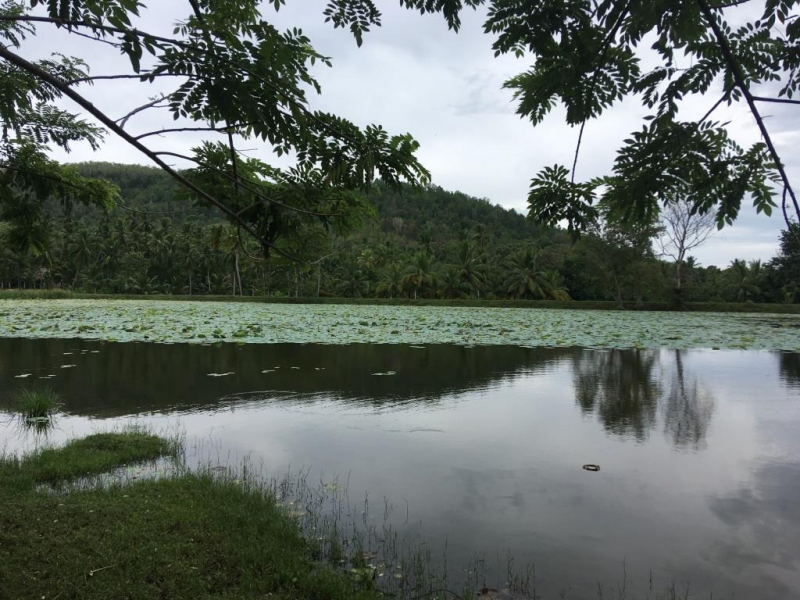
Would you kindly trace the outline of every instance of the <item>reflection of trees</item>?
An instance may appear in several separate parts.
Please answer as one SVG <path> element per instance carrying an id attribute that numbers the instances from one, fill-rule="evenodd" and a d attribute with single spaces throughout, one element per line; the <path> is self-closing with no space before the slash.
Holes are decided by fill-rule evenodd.
<path id="1" fill-rule="evenodd" d="M 61 392 L 67 412 L 78 415 L 110 416 L 152 412 L 184 411 L 214 406 L 232 395 L 254 401 L 268 397 L 289 401 L 324 396 L 354 405 L 387 406 L 434 404 L 444 397 L 489 387 L 516 376 L 549 369 L 572 354 L 572 350 L 548 348 L 529 349 L 509 346 L 468 348 L 449 345 L 433 345 L 423 348 L 395 345 L 354 344 L 345 346 L 286 344 L 223 344 L 207 346 L 185 344 L 111 343 L 56 339 L 41 340 L 0 338 L 0 408 L 6 402 L 10 392 L 17 387 L 46 383 Z M 30 379 L 13 379 L 13 373 L 32 372 Z M 53 372 L 58 377 L 42 382 L 37 377 Z M 68 361 L 77 367 L 61 371 L 59 366 Z M 209 377 L 207 373 L 234 373 L 225 377 Z M 398 373 L 394 376 L 373 376 L 391 371 Z"/>
<path id="2" fill-rule="evenodd" d="M 714 409 L 714 398 L 701 387 L 697 377 L 686 372 L 682 351 L 676 350 L 672 364 L 663 365 L 667 373 L 659 373 L 656 368 L 660 363 L 660 352 L 651 350 L 625 350 L 595 351 L 583 350 L 575 354 L 574 377 L 576 400 L 583 412 L 597 414 L 605 429 L 620 436 L 632 436 L 639 440 L 645 439 L 656 425 L 659 406 L 662 406 L 665 432 L 676 446 L 699 448 L 703 445 Z M 660 380 L 671 382 L 665 392 Z"/>
<path id="3" fill-rule="evenodd" d="M 658 364 L 658 352 L 648 350 L 616 350 L 605 351 L 583 350 L 575 354 L 574 379 L 576 399 L 584 413 L 596 413 L 607 430 L 620 435 L 633 435 L 637 439 L 645 439 L 656 420 L 656 411 L 661 389 L 653 368 Z"/>
<path id="4" fill-rule="evenodd" d="M 676 446 L 699 448 L 703 446 L 714 408 L 714 399 L 708 392 L 700 387 L 697 375 L 686 377 L 681 350 L 675 350 L 675 367 L 670 388 L 664 399 L 664 406 L 665 432 L 669 435 Z"/>
<path id="5" fill-rule="evenodd" d="M 778 352 L 780 377 L 782 381 L 791 387 L 800 387 L 800 353 L 794 352 Z"/>

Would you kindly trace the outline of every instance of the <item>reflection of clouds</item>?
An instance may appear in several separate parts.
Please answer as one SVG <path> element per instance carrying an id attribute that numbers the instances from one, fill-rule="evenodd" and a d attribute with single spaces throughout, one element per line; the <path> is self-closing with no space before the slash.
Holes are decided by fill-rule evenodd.
<path id="1" fill-rule="evenodd" d="M 493 514 L 505 514 L 509 509 L 521 515 L 527 511 L 527 501 L 520 487 L 519 474 L 514 471 L 493 469 L 489 470 L 477 470 L 461 468 L 456 468 L 451 471 L 454 479 L 453 484 L 461 490 L 460 510 L 470 513 L 483 513 L 488 511 Z"/>
<path id="2" fill-rule="evenodd" d="M 772 568 L 755 570 L 752 577 L 760 577 L 768 589 L 786 589 L 786 598 L 794 596 L 800 588 L 800 513 L 800 463 L 769 463 L 757 470 L 752 485 L 740 489 L 728 497 L 715 497 L 710 500 L 710 509 L 715 516 L 728 527 L 726 534 L 713 545 L 707 558 L 711 562 L 740 573 L 744 577 L 750 577 L 748 570 L 766 566 Z"/>

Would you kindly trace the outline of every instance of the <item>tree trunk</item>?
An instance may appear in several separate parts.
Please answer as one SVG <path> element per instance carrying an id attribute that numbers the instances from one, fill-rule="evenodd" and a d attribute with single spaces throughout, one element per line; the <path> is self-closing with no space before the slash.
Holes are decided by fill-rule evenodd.
<path id="1" fill-rule="evenodd" d="M 234 252 L 235 260 L 235 271 L 236 279 L 238 282 L 239 291 L 240 295 L 243 295 L 243 290 L 240 273 L 238 255 L 238 251 Z M 235 295 L 235 290 L 234 293 Z"/>

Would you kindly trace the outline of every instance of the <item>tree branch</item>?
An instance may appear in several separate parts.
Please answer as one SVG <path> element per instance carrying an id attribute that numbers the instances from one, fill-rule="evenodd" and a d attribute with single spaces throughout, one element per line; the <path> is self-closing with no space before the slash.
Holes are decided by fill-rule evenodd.
<path id="1" fill-rule="evenodd" d="M 782 180 L 784 187 L 784 191 L 788 193 L 792 201 L 796 214 L 800 220 L 800 206 L 785 169 L 761 115 L 756 105 L 756 101 L 749 89 L 743 70 L 736 58 L 730 45 L 706 0 L 697 0 L 699 5 L 721 48 L 724 57 L 731 71 L 737 86 L 741 91 L 755 119 L 763 138 Z M 787 219 L 787 226 L 791 229 L 791 224 Z"/>
<path id="2" fill-rule="evenodd" d="M 729 92 L 726 92 L 707 112 L 703 117 L 699 120 L 698 125 L 706 121 L 712 114 L 729 96 Z"/>
<path id="3" fill-rule="evenodd" d="M 148 73 L 144 74 L 125 74 L 107 75 L 89 76 L 65 81 L 65 85 L 73 85 L 86 82 L 91 82 L 103 80 L 135 79 L 143 82 L 154 77 L 190 77 L 187 75 L 168 73 Z"/>
<path id="4" fill-rule="evenodd" d="M 777 103 L 783 103 L 787 104 L 800 105 L 800 100 L 796 100 L 781 98 L 773 98 L 758 96 L 753 96 L 753 100 L 760 102 Z"/>
<path id="5" fill-rule="evenodd" d="M 205 127 L 189 127 L 165 128 L 148 132 L 135 136 L 135 139 L 140 140 L 147 137 L 159 135 L 167 133 L 188 132 L 209 132 L 226 133 L 232 129 L 235 129 L 249 126 L 249 124 L 236 124 L 223 127 L 213 127 L 209 126 Z"/>
<path id="6" fill-rule="evenodd" d="M 52 24 L 70 29 L 74 27 L 83 27 L 98 31 L 123 35 L 131 35 L 187 49 L 190 45 L 185 41 L 152 34 L 136 29 L 125 29 L 83 21 L 68 20 L 57 18 L 41 17 L 26 15 L 13 16 L 5 15 L 0 15 L 0 22 L 38 22 Z M 334 137 L 344 140 L 360 148 L 361 143 L 350 135 L 339 130 L 314 114 L 311 110 L 301 102 L 292 98 L 286 98 L 286 102 L 302 112 L 306 118 L 315 123 Z M 237 69 L 260 82 L 282 96 L 285 92 L 260 74 L 245 67 L 240 64 L 222 58 L 232 69 Z M 98 41 L 105 42 L 100 38 L 94 38 Z"/>
<path id="7" fill-rule="evenodd" d="M 303 209 L 291 206 L 265 196 L 254 186 L 261 185 L 257 182 L 239 177 L 238 182 L 247 190 L 254 194 L 259 200 L 241 210 L 236 213 L 238 218 L 247 211 L 255 207 L 264 202 L 271 203 L 291 211 L 318 217 L 340 217 L 344 215 L 337 213 L 322 213 Z M 237 181 L 232 175 L 223 170 L 198 159 L 190 156 L 168 151 L 158 151 L 153 154 L 163 156 L 171 156 L 192 162 L 203 168 L 209 169 L 233 182 Z"/>
<path id="8" fill-rule="evenodd" d="M 80 106 L 106 126 L 113 132 L 141 152 L 176 180 L 202 198 L 218 208 L 257 240 L 266 248 L 270 248 L 289 259 L 295 261 L 295 257 L 287 253 L 262 237 L 258 232 L 236 215 L 234 211 L 199 187 L 175 170 L 156 154 L 128 133 L 117 123 L 82 96 L 68 86 L 61 80 L 20 56 L 9 51 L 6 47 L 0 46 L 0 57 L 28 72 L 57 89 Z"/>
<path id="9" fill-rule="evenodd" d="M 611 44 L 629 11 L 632 0 L 628 0 L 625 6 L 619 15 L 616 21 L 609 31 L 604 40 L 598 63 L 595 68 L 589 90 L 592 94 L 599 75 L 600 67 L 606 57 Z M 574 183 L 576 168 L 586 122 L 585 118 L 581 125 L 575 153 L 571 175 L 571 182 Z"/>
<path id="10" fill-rule="evenodd" d="M 134 109 L 122 117 L 116 120 L 115 123 L 119 124 L 119 127 L 123 129 L 131 117 L 150 108 L 157 108 L 159 103 L 164 101 L 167 97 L 162 94 L 161 96 L 151 99 L 151 101 Z"/>
<path id="11" fill-rule="evenodd" d="M 578 159 L 585 127 L 586 123 L 585 118 L 581 124 L 581 125 L 577 142 L 574 157 L 571 174 L 571 182 L 574 183 L 575 176 Z"/>

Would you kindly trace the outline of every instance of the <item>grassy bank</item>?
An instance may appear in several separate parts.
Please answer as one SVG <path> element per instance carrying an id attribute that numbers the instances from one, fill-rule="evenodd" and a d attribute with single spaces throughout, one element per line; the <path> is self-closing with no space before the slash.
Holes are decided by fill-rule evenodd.
<path id="1" fill-rule="evenodd" d="M 176 477 L 60 493 L 57 488 L 77 478 L 102 473 L 123 465 L 151 460 L 179 452 L 175 443 L 137 431 L 96 435 L 19 459 L 8 456 L 0 461 L 0 594 L 4 598 L 105 598 L 194 598 L 351 599 L 369 600 L 379 597 L 368 582 L 359 582 L 349 575 L 315 563 L 295 521 L 268 496 L 233 481 L 200 474 L 184 474 Z M 41 490 L 42 485 L 54 486 L 56 493 Z"/>
<path id="2" fill-rule="evenodd" d="M 663 312 L 676 310 L 674 304 L 647 302 L 638 306 L 634 303 L 628 302 L 622 304 L 610 301 L 567 301 L 502 299 L 496 300 L 472 299 L 344 298 L 310 297 L 303 298 L 258 296 L 172 295 L 91 294 L 64 290 L 0 290 L 0 299 L 89 299 L 136 300 L 234 302 L 286 304 L 334 304 L 357 305 L 420 306 L 521 308 L 601 310 L 630 310 Z M 685 304 L 685 310 L 695 312 L 726 312 L 800 314 L 800 304 L 735 303 L 719 302 L 695 302 Z"/>

